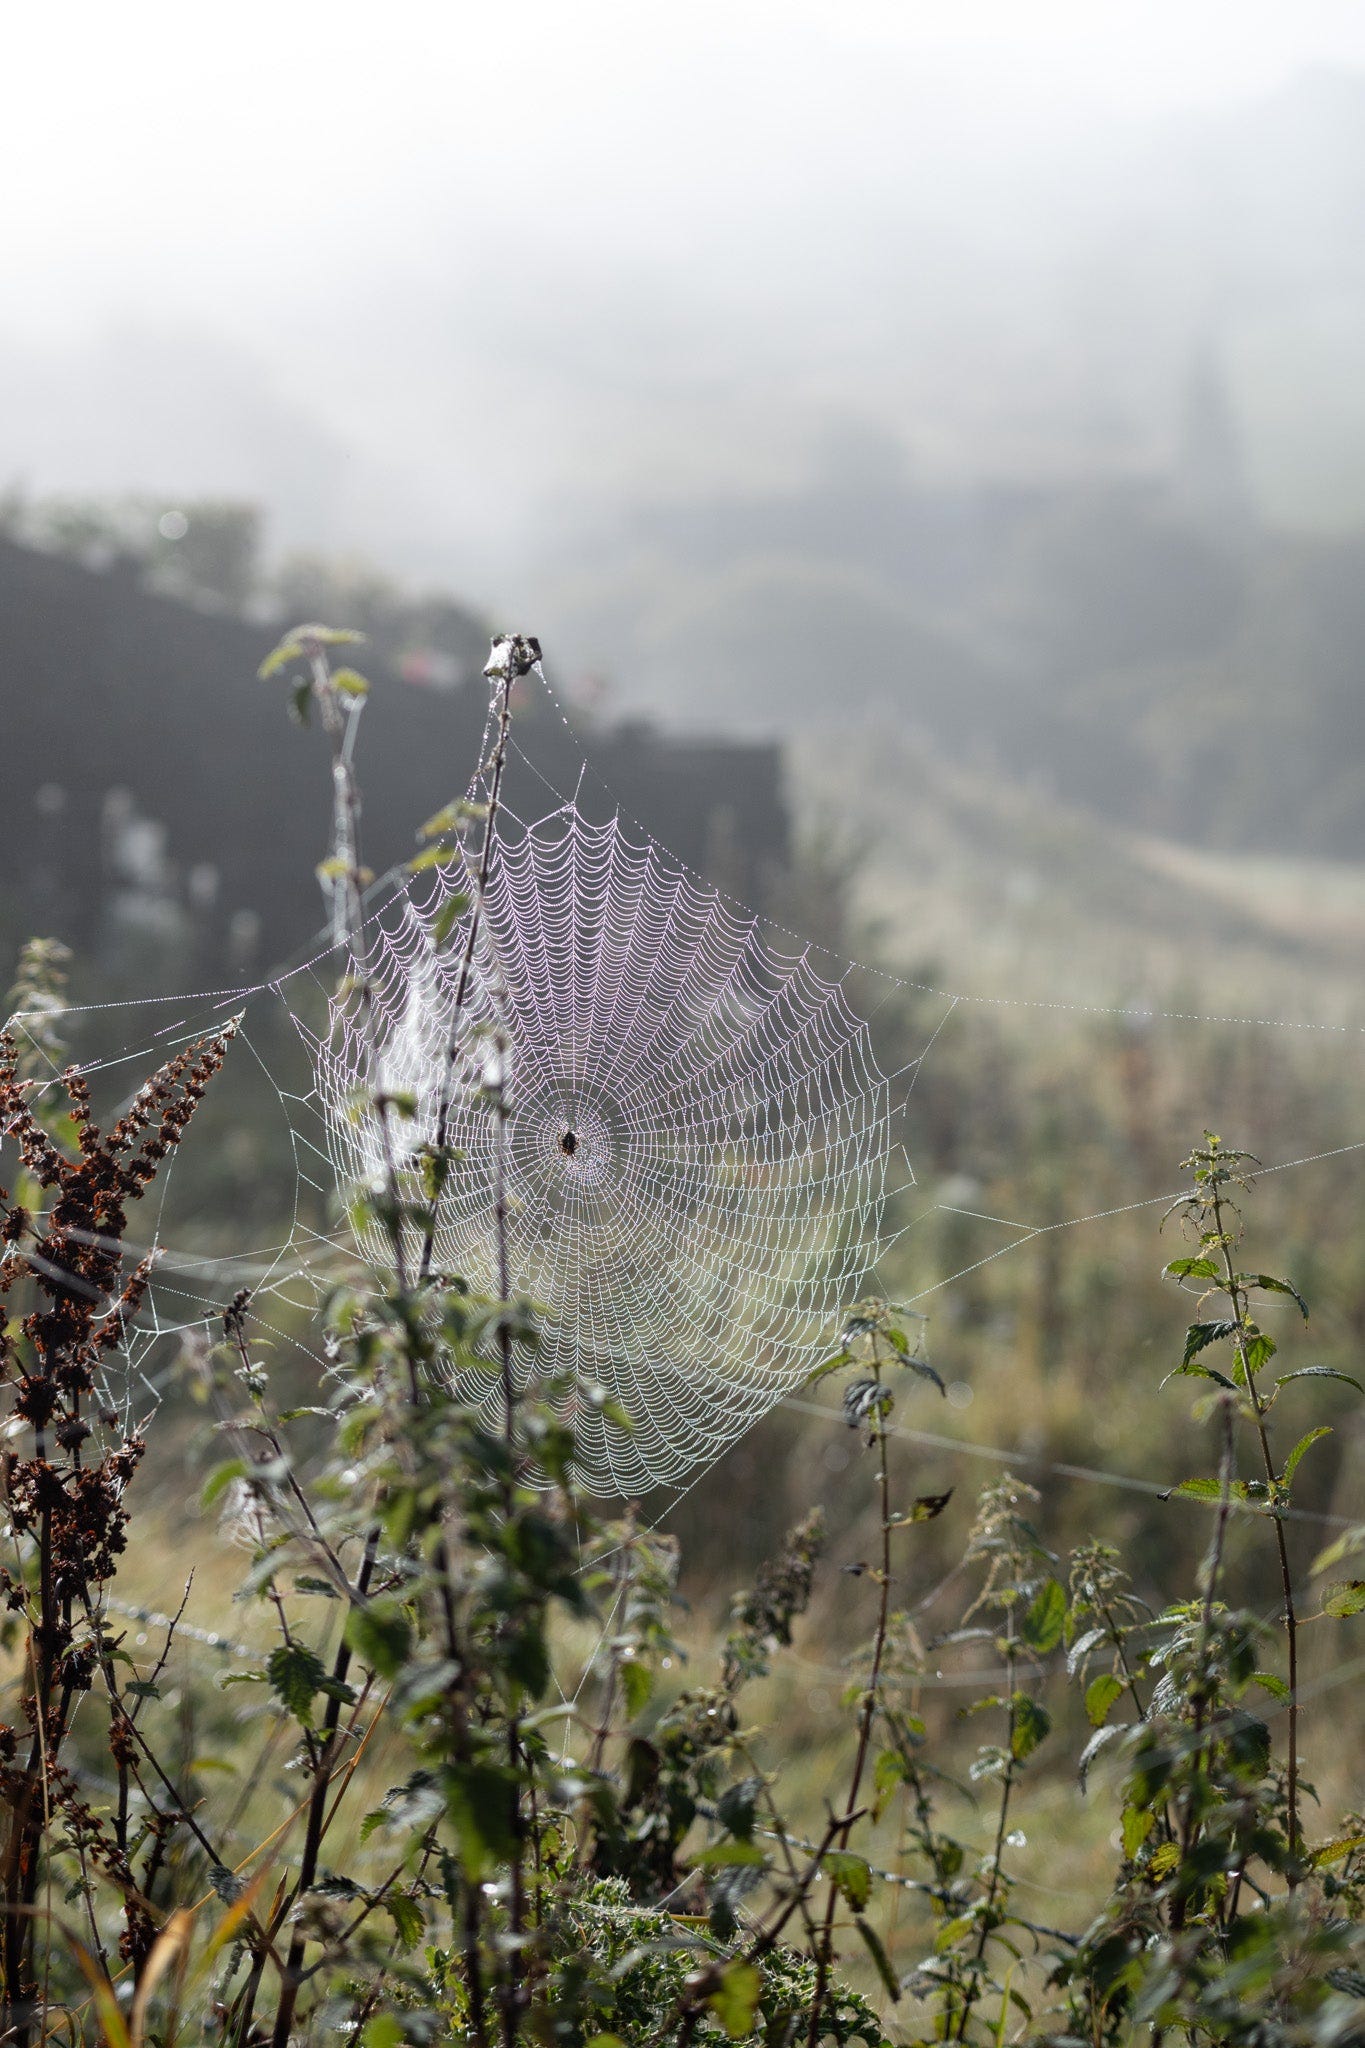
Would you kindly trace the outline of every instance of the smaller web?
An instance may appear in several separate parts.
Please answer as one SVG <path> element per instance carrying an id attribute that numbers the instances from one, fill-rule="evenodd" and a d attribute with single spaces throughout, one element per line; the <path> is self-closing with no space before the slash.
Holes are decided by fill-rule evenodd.
<path id="1" fill-rule="evenodd" d="M 439 1208 L 435 1265 L 496 1293 L 495 1123 L 479 1088 L 493 1025 L 509 1048 L 507 1147 L 508 1247 L 513 1286 L 542 1307 L 540 1352 L 519 1357 L 518 1378 L 561 1373 L 604 1391 L 631 1420 L 628 1432 L 590 1401 L 575 1413 L 580 1484 L 605 1496 L 673 1484 L 715 1457 L 809 1372 L 879 1253 L 893 1115 L 892 1089 L 842 982 L 819 973 L 808 950 L 784 954 L 765 942 L 759 922 L 700 884 L 654 842 L 629 836 L 618 818 L 595 824 L 571 802 L 530 823 L 499 813 L 464 1003 L 457 998 L 475 905 L 449 924 L 460 868 L 437 868 L 412 878 L 369 927 L 367 972 L 379 1035 L 352 994 L 333 1004 L 329 1032 L 315 1044 L 316 1075 L 338 1180 L 375 1185 L 384 1171 L 376 1120 L 355 1113 L 369 1081 L 416 1104 L 407 1137 L 414 1153 L 434 1142 L 448 1101 L 447 1140 L 460 1156 Z M 469 1392 L 493 1400 L 498 1376 L 492 1364 Z"/>

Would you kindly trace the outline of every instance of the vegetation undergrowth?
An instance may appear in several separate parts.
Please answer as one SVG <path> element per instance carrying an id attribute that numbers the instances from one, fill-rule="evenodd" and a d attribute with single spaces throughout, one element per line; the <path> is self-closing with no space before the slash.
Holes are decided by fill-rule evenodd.
<path id="1" fill-rule="evenodd" d="M 157 1444 L 104 1390 L 150 1274 L 125 1248 L 127 1209 L 153 1186 L 231 1050 L 232 1027 L 177 1052 L 104 1128 L 78 1069 L 59 1070 L 57 951 L 35 946 L 24 961 L 25 1040 L 0 1039 L 0 1126 L 16 1165 L 3 1201 L 7 1719 L 0 1736 L 4 1821 L 1 2041 L 283 2047 L 287 2042 L 657 2048 L 752 2038 L 771 2048 L 853 2043 L 1365 2042 L 1365 1818 L 1318 1820 L 1310 1757 L 1331 1740 L 1330 1710 L 1300 1682 L 1301 1639 L 1365 1608 L 1359 1527 L 1303 1559 L 1295 1477 L 1327 1427 L 1292 1414 L 1316 1381 L 1347 1376 L 1310 1362 L 1279 1373 L 1267 1306 L 1309 1313 L 1293 1285 L 1242 1263 L 1242 1207 L 1256 1163 L 1206 1132 L 1173 1212 L 1191 1240 L 1165 1273 L 1197 1301 L 1172 1377 L 1194 1378 L 1216 1468 L 1173 1489 L 1204 1507 L 1209 1541 L 1158 1605 L 1140 1597 L 1115 1547 L 1096 1538 L 1057 1558 L 1035 1489 L 1008 1475 L 984 1487 L 953 1582 L 962 1593 L 954 1626 L 922 1640 L 922 1535 L 951 1499 L 909 1490 L 893 1418 L 908 1392 L 940 1386 L 920 1320 L 879 1299 L 853 1305 L 824 1365 L 872 1467 L 873 1556 L 850 1569 L 868 1637 L 850 1663 L 843 1766 L 817 1819 L 789 1811 L 782 1730 L 754 1724 L 750 1690 L 795 1643 L 821 1563 L 821 1518 L 808 1514 L 734 1604 L 718 1665 L 678 1686 L 677 1544 L 629 1510 L 609 1518 L 575 1490 L 575 1417 L 631 1427 L 597 1386 L 534 1371 L 541 1317 L 511 1268 L 505 1145 L 518 1082 L 499 1026 L 470 1051 L 464 1008 L 496 819 L 513 684 L 536 660 L 535 643 L 508 637 L 490 658 L 494 737 L 480 804 L 457 803 L 425 826 L 418 862 L 463 872 L 469 922 L 447 921 L 457 992 L 432 1139 L 417 1140 L 415 1101 L 372 1084 L 351 1107 L 374 1136 L 375 1182 L 346 1195 L 364 1259 L 340 1273 L 323 1309 L 326 1374 L 305 1405 L 283 1403 L 245 1291 L 222 1304 L 222 1342 L 185 1356 L 210 1468 L 201 1497 L 234 1538 L 265 1649 L 216 1682 L 179 1654 L 177 1614 L 143 1657 L 109 1598 L 134 1532 L 128 1487 Z M 298 719 L 316 716 L 331 752 L 335 835 L 321 871 L 346 972 L 338 996 L 382 1067 L 366 948 L 355 730 L 368 686 L 333 654 L 351 636 L 303 626 L 265 664 L 292 680 Z M 1039 1772 L 1063 1750 L 1114 1826 L 1112 1877 L 1101 1910 L 1068 1927 L 1036 1917 L 1014 1861 Z M 498 1291 L 484 1298 L 437 1258 L 439 1212 L 464 1163 L 447 1141 L 455 1090 L 474 1086 L 490 1121 Z M 959 1734 L 925 1710 L 925 1679 L 948 1658 L 971 1684 Z M 1264 1553 L 1262 1605 L 1233 1604 L 1229 1552 L 1253 1539 Z M 957 1829 L 964 1786 L 977 1818 Z"/>

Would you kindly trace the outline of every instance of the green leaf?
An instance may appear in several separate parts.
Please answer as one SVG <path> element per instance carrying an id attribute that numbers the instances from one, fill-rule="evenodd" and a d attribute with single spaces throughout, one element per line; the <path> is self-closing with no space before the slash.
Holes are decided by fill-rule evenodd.
<path id="1" fill-rule="evenodd" d="M 214 1504 L 234 1481 L 245 1478 L 250 1468 L 244 1459 L 236 1458 L 218 1465 L 205 1480 L 200 1497 L 201 1509 L 206 1510 Z"/>
<path id="2" fill-rule="evenodd" d="M 1039 1654 L 1051 1651 L 1061 1642 L 1066 1623 L 1067 1603 L 1065 1591 L 1057 1580 L 1049 1578 L 1042 1584 L 1021 1621 L 1020 1633 L 1023 1643 Z"/>
<path id="3" fill-rule="evenodd" d="M 891 1999 L 897 2003 L 902 1996 L 901 1987 L 882 1943 L 876 1931 L 859 1915 L 855 1920 L 855 1925 L 869 1951 L 882 1983 Z"/>
<path id="4" fill-rule="evenodd" d="M 759 1867 L 766 1865 L 767 1859 L 763 1851 L 754 1843 L 740 1839 L 730 1838 L 709 1846 L 693 1859 L 695 1866 L 700 1868 Z"/>
<path id="5" fill-rule="evenodd" d="M 1163 1270 L 1164 1276 L 1176 1278 L 1206 1278 L 1212 1280 L 1217 1280 L 1219 1270 L 1211 1258 L 1205 1257 L 1186 1257 L 1170 1261 Z"/>
<path id="6" fill-rule="evenodd" d="M 330 680 L 333 688 L 342 694 L 356 700 L 363 700 L 370 692 L 371 685 L 365 677 L 351 667 L 342 667 L 332 672 Z"/>
<path id="7" fill-rule="evenodd" d="M 1097 1728 L 1086 1743 L 1078 1760 L 1078 1774 L 1081 1785 L 1085 1786 L 1091 1766 L 1100 1752 L 1110 1741 L 1123 1732 L 1119 1726 L 1106 1725 Z"/>
<path id="8" fill-rule="evenodd" d="M 1308 1855 L 1309 1864 L 1314 1868 L 1324 1868 L 1342 1860 L 1365 1847 L 1365 1834 L 1354 1834 L 1330 1839 L 1312 1849 Z"/>
<path id="9" fill-rule="evenodd" d="M 440 844 L 434 844 L 423 849 L 406 864 L 407 872 L 414 874 L 433 869 L 445 868 L 461 863 L 460 850 L 456 847 Z"/>
<path id="10" fill-rule="evenodd" d="M 953 1495 L 953 1488 L 941 1495 L 916 1497 L 909 1514 L 891 1516 L 892 1522 L 899 1525 L 924 1523 L 936 1518 L 945 1510 Z"/>
<path id="11" fill-rule="evenodd" d="M 1240 1285 L 1287 1296 L 1295 1302 L 1305 1320 L 1309 1320 L 1309 1311 L 1306 1303 L 1296 1288 L 1288 1282 L 1266 1274 L 1248 1274 L 1237 1275 Z"/>
<path id="12" fill-rule="evenodd" d="M 809 1374 L 805 1384 L 812 1387 L 829 1374 L 853 1365 L 856 1361 L 850 1352 L 845 1349 L 822 1363 Z"/>
<path id="13" fill-rule="evenodd" d="M 373 2015 L 366 2023 L 361 2038 L 365 2048 L 401 2048 L 406 2039 L 405 2030 L 400 2020 L 392 2012 Z"/>
<path id="14" fill-rule="evenodd" d="M 1214 1320 L 1193 1323 L 1187 1329 L 1185 1346 L 1180 1368 L 1182 1372 L 1200 1352 L 1212 1344 L 1227 1340 L 1236 1334 L 1240 1324 L 1234 1319 L 1222 1318 Z"/>
<path id="15" fill-rule="evenodd" d="M 1175 1496 L 1204 1500 L 1219 1500 L 1222 1494 L 1222 1484 L 1217 1478 L 1193 1478 L 1180 1483 L 1160 1497 L 1165 1499 Z"/>
<path id="16" fill-rule="evenodd" d="M 628 1718 L 634 1719 L 646 1707 L 654 1688 L 654 1676 L 649 1667 L 638 1659 L 626 1659 L 621 1663 L 620 1672 Z"/>
<path id="17" fill-rule="evenodd" d="M 1122 1841 L 1124 1854 L 1130 1861 L 1134 1858 L 1155 1825 L 1155 1813 L 1149 1808 L 1130 1806 L 1124 1809 L 1122 1824 Z"/>
<path id="18" fill-rule="evenodd" d="M 311 1726 L 313 1699 L 329 1677 L 326 1668 L 315 1652 L 298 1643 L 280 1644 L 271 1652 L 266 1665 L 266 1676 L 271 1687 L 291 1714 L 305 1726 Z"/>
<path id="19" fill-rule="evenodd" d="M 1112 1707 L 1123 1691 L 1123 1681 L 1114 1673 L 1105 1673 L 1093 1679 L 1085 1691 L 1085 1705 L 1087 1716 L 1092 1726 L 1098 1728 L 1103 1726 Z"/>
<path id="20" fill-rule="evenodd" d="M 1322 1614 L 1336 1618 L 1347 1618 L 1365 1609 L 1365 1580 L 1336 1581 L 1324 1592 Z"/>
<path id="21" fill-rule="evenodd" d="M 872 1869 L 864 1857 L 845 1851 L 829 1851 L 822 1858 L 821 1869 L 856 1913 L 861 1913 L 869 1902 L 872 1886 Z"/>
<path id="22" fill-rule="evenodd" d="M 496 1864 L 509 1862 L 517 1851 L 513 1814 L 518 1782 L 514 1773 L 494 1764 L 471 1763 L 449 1766 L 444 1775 L 446 1808 L 459 1842 L 461 1860 L 467 1876 L 476 1883 Z"/>
<path id="23" fill-rule="evenodd" d="M 375 1601 L 364 1607 L 353 1607 L 346 1623 L 346 1640 L 362 1661 L 382 1679 L 391 1680 L 397 1676 L 411 1649 L 411 1626 L 401 1609 L 392 1603 Z"/>
<path id="24" fill-rule="evenodd" d="M 308 678 L 302 678 L 294 684 L 290 694 L 290 716 L 294 723 L 302 728 L 307 727 L 310 722 L 312 690 Z"/>
<path id="25" fill-rule="evenodd" d="M 1357 1525 L 1345 1531 L 1331 1543 L 1323 1548 L 1314 1559 L 1310 1569 L 1310 1576 L 1316 1576 L 1365 1549 L 1365 1525 Z"/>
<path id="26" fill-rule="evenodd" d="M 1358 1380 L 1334 1368 L 1326 1366 L 1310 1366 L 1279 1377 L 1275 1381 L 1275 1386 L 1279 1388 L 1298 1380 L 1313 1378 L 1331 1379 L 1343 1382 L 1365 1395 L 1365 1386 Z"/>
<path id="27" fill-rule="evenodd" d="M 439 947 L 445 943 L 468 909 L 470 900 L 465 894 L 457 893 L 448 898 L 434 917 L 431 928 L 434 943 Z"/>
<path id="28" fill-rule="evenodd" d="M 400 1892 L 391 1892 L 385 1896 L 383 1903 L 393 1921 L 401 1949 L 406 1953 L 416 1948 L 425 1930 L 425 1915 L 417 1900 L 408 1894 Z"/>
<path id="29" fill-rule="evenodd" d="M 1289 1486 L 1300 1462 L 1311 1445 L 1321 1438 L 1333 1433 L 1330 1426 L 1322 1425 L 1307 1432 L 1299 1441 L 1289 1455 L 1282 1475 L 1281 1484 L 1285 1487 Z"/>
<path id="30" fill-rule="evenodd" d="M 720 1984 L 707 2000 L 728 2037 L 739 2040 L 753 2032 L 758 2005 L 762 1990 L 762 1979 L 757 1967 L 735 1959 L 727 1964 L 722 1972 Z"/>
<path id="31" fill-rule="evenodd" d="M 1051 1718 L 1045 1709 L 1029 1695 L 1017 1691 L 1012 1697 L 1013 1723 L 1010 1744 L 1011 1752 L 1016 1761 L 1024 1761 L 1033 1753 L 1051 1730 Z"/>

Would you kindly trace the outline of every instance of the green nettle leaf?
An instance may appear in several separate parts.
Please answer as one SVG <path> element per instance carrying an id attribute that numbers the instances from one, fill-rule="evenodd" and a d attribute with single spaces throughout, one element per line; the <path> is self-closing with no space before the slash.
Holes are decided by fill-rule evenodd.
<path id="1" fill-rule="evenodd" d="M 518 1780 L 512 1772 L 493 1764 L 465 1764 L 451 1766 L 444 1775 L 446 1808 L 459 1842 L 461 1860 L 468 1877 L 476 1881 L 500 1862 L 510 1861 L 517 1849 L 513 1819 Z"/>
<path id="2" fill-rule="evenodd" d="M 1323 1378 L 1336 1380 L 1344 1383 L 1365 1395 L 1365 1386 L 1358 1380 L 1334 1368 L 1325 1366 L 1310 1366 L 1279 1377 L 1275 1381 L 1275 1386 L 1279 1388 L 1297 1380 Z"/>
<path id="3" fill-rule="evenodd" d="M 877 1932 L 860 1916 L 855 1919 L 855 1925 L 869 1951 L 882 1983 L 893 2001 L 898 2002 L 902 1995 L 900 1984 Z"/>
<path id="4" fill-rule="evenodd" d="M 401 2021 L 392 2013 L 376 2014 L 366 2022 L 361 2038 L 365 2048 L 401 2048 L 406 2039 L 406 2033 Z"/>
<path id="5" fill-rule="evenodd" d="M 397 1676 L 410 1651 L 412 1638 L 410 1622 L 395 1604 L 376 1601 L 365 1607 L 354 1607 L 347 1619 L 346 1638 L 354 1652 L 383 1680 L 390 1680 Z"/>
<path id="6" fill-rule="evenodd" d="M 1083 1789 L 1086 1784 L 1090 1769 L 1101 1750 L 1118 1735 L 1124 1732 L 1120 1726 L 1105 1725 L 1097 1728 L 1086 1743 L 1078 1760 L 1078 1776 Z"/>
<path id="7" fill-rule="evenodd" d="M 1012 1697 L 1013 1723 L 1010 1745 L 1011 1752 L 1016 1761 L 1024 1761 L 1034 1752 L 1050 1731 L 1052 1719 L 1045 1709 L 1028 1694 L 1017 1692 Z"/>
<path id="8" fill-rule="evenodd" d="M 1165 1276 L 1176 1278 L 1203 1278 L 1214 1280 L 1218 1279 L 1218 1269 L 1213 1260 L 1207 1257 L 1186 1257 L 1170 1261 L 1163 1270 Z"/>
<path id="9" fill-rule="evenodd" d="M 1115 1674 L 1107 1673 L 1094 1678 L 1086 1689 L 1085 1698 L 1086 1713 L 1093 1727 L 1099 1728 L 1103 1726 L 1112 1707 L 1123 1691 L 1123 1681 Z"/>
<path id="10" fill-rule="evenodd" d="M 462 894 L 455 894 L 448 898 L 435 915 L 431 928 L 433 941 L 438 947 L 444 944 L 469 908 L 470 899 Z"/>
<path id="11" fill-rule="evenodd" d="M 1308 1861 L 1313 1868 L 1326 1868 L 1365 1848 L 1365 1834 L 1354 1834 L 1331 1839 L 1317 1846 L 1309 1852 Z"/>
<path id="12" fill-rule="evenodd" d="M 416 874 L 427 870 L 443 868 L 459 864 L 461 857 L 460 851 L 457 847 L 441 844 L 435 844 L 425 848 L 406 864 L 408 873 Z"/>
<path id="13" fill-rule="evenodd" d="M 809 1374 L 805 1383 L 808 1386 L 813 1386 L 829 1374 L 852 1365 L 855 1361 L 851 1353 L 845 1349 L 822 1363 Z"/>
<path id="14" fill-rule="evenodd" d="M 1288 1296 L 1293 1300 L 1305 1320 L 1309 1320 L 1309 1310 L 1303 1297 L 1291 1283 L 1267 1274 L 1248 1274 L 1237 1275 L 1239 1285 Z"/>
<path id="15" fill-rule="evenodd" d="M 856 1913 L 861 1913 L 869 1902 L 872 1886 L 872 1874 L 870 1866 L 863 1857 L 845 1851 L 829 1851 L 822 1859 L 821 1868 Z"/>
<path id="16" fill-rule="evenodd" d="M 200 1508 L 206 1510 L 213 1505 L 233 1482 L 246 1476 L 250 1469 L 245 1459 L 237 1458 L 218 1465 L 205 1480 L 200 1497 Z"/>
<path id="17" fill-rule="evenodd" d="M 1347 1618 L 1365 1609 L 1365 1580 L 1338 1581 L 1329 1586 L 1324 1594 L 1322 1614 L 1336 1618 Z"/>
<path id="18" fill-rule="evenodd" d="M 1221 1319 L 1192 1323 L 1187 1330 L 1185 1348 L 1179 1370 L 1184 1371 L 1196 1356 L 1209 1345 L 1229 1339 L 1237 1332 L 1239 1325 L 1235 1319 Z"/>
<path id="19" fill-rule="evenodd" d="M 654 1690 L 654 1675 L 647 1665 L 636 1659 L 625 1659 L 619 1668 L 628 1718 L 634 1719 L 646 1706 Z"/>
<path id="20" fill-rule="evenodd" d="M 1061 1642 L 1065 1629 L 1067 1613 L 1067 1597 L 1059 1581 L 1049 1578 L 1040 1588 L 1021 1621 L 1020 1632 L 1023 1643 L 1039 1654 L 1051 1651 Z"/>
<path id="21" fill-rule="evenodd" d="M 890 1521 L 897 1526 L 923 1523 L 936 1518 L 943 1512 L 953 1497 L 953 1489 L 935 1496 L 922 1496 L 915 1499 L 908 1514 L 896 1513 L 891 1516 Z"/>
<path id="22" fill-rule="evenodd" d="M 1130 1861 L 1135 1857 L 1155 1825 L 1156 1816 L 1150 1808 L 1130 1806 L 1124 1809 L 1122 1824 L 1122 1841 L 1124 1854 Z"/>
<path id="23" fill-rule="evenodd" d="M 1365 1549 L 1365 1525 L 1354 1525 L 1317 1554 L 1310 1568 L 1311 1575 L 1316 1576 Z"/>
<path id="24" fill-rule="evenodd" d="M 317 1654 L 301 1643 L 280 1644 L 270 1653 L 266 1667 L 266 1676 L 271 1687 L 291 1714 L 306 1726 L 311 1724 L 313 1699 L 327 1682 L 328 1672 Z"/>
<path id="25" fill-rule="evenodd" d="M 759 1867 L 766 1865 L 767 1857 L 756 1844 L 745 1840 L 731 1838 L 711 1845 L 694 1858 L 695 1865 L 700 1868 Z"/>
<path id="26" fill-rule="evenodd" d="M 762 1978 L 757 1968 L 740 1960 L 734 1960 L 727 1964 L 722 1972 L 719 1986 L 710 1996 L 708 2003 L 730 2039 L 740 2039 L 753 2032 L 762 1988 Z"/>
<path id="27" fill-rule="evenodd" d="M 1322 1425 L 1307 1432 L 1294 1447 L 1286 1461 L 1281 1482 L 1285 1487 L 1289 1486 L 1300 1462 L 1311 1445 L 1320 1439 L 1333 1433 L 1330 1426 Z"/>
<path id="28" fill-rule="evenodd" d="M 425 1915 L 418 1901 L 406 1893 L 394 1892 L 386 1895 L 383 1903 L 393 1922 L 401 1948 L 406 1952 L 413 1950 L 419 1943 L 425 1930 Z"/>

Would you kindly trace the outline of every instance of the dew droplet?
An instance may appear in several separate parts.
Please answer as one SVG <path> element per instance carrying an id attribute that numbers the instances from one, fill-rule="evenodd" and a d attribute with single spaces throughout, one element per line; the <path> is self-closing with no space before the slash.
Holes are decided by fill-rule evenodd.
<path id="1" fill-rule="evenodd" d="M 1013 1829 L 1005 1836 L 1006 1845 L 1016 1848 L 1021 1848 L 1027 1845 L 1027 1837 L 1021 1829 Z"/>

